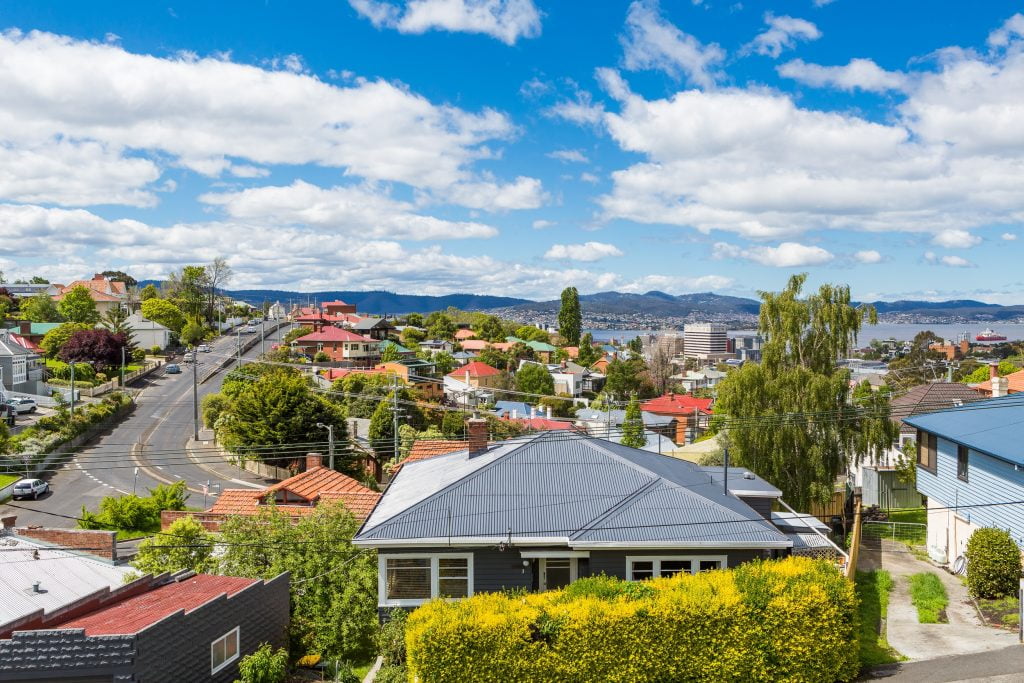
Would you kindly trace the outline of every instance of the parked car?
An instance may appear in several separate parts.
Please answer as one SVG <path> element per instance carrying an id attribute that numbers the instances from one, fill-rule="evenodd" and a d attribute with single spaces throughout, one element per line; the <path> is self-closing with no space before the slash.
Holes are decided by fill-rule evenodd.
<path id="1" fill-rule="evenodd" d="M 165 374 L 181 374 L 182 371 L 179 365 L 171 363 L 165 366 Z"/>
<path id="2" fill-rule="evenodd" d="M 257 328 L 253 325 L 249 325 L 245 327 L 243 331 L 248 334 L 252 334 L 256 332 Z"/>
<path id="3" fill-rule="evenodd" d="M 14 397 L 7 401 L 8 405 L 12 406 L 17 413 L 31 413 L 37 411 L 37 404 L 35 400 L 27 397 Z"/>
<path id="4" fill-rule="evenodd" d="M 49 490 L 49 486 L 45 481 L 38 479 L 22 479 L 15 484 L 13 489 L 12 496 L 15 500 L 26 498 L 37 499 L 41 494 L 45 493 Z"/>
<path id="5" fill-rule="evenodd" d="M 202 344 L 198 346 L 197 351 L 205 353 L 207 353 L 211 352 L 211 349 L 209 345 L 205 344 Z"/>
<path id="6" fill-rule="evenodd" d="M 195 361 L 195 354 L 192 352 L 185 352 L 182 359 L 186 363 L 190 363 Z"/>

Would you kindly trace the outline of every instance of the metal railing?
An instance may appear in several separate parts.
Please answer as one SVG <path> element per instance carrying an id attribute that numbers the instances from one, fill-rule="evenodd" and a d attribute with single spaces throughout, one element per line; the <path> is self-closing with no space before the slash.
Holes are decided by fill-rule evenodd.
<path id="1" fill-rule="evenodd" d="M 876 546 L 885 541 L 913 546 L 924 546 L 927 542 L 927 525 L 922 523 L 879 521 L 863 521 L 862 526 L 862 535 L 865 542 L 873 542 Z"/>

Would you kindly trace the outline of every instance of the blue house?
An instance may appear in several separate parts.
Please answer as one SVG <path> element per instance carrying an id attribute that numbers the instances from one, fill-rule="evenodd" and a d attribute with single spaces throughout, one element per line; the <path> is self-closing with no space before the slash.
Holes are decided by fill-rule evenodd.
<path id="1" fill-rule="evenodd" d="M 929 554 L 938 562 L 951 563 L 964 553 L 969 536 L 978 528 L 995 527 L 1009 530 L 1015 541 L 1024 549 L 1024 505 L 1004 503 L 1024 500 L 1024 402 L 1014 395 L 977 402 L 948 410 L 904 418 L 903 423 L 917 429 L 918 458 L 917 467 L 917 490 L 928 497 L 927 532 Z"/>

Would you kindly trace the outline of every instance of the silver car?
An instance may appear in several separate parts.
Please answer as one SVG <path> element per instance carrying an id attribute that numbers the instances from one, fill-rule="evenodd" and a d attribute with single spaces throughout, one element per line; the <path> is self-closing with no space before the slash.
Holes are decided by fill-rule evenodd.
<path id="1" fill-rule="evenodd" d="M 49 486 L 45 481 L 38 479 L 22 479 L 15 484 L 13 489 L 12 496 L 15 500 L 26 498 L 37 499 L 41 494 L 45 493 L 49 490 Z"/>
<path id="2" fill-rule="evenodd" d="M 25 397 L 12 397 L 7 402 L 18 414 L 25 413 L 31 413 L 37 411 L 37 404 L 35 400 Z"/>

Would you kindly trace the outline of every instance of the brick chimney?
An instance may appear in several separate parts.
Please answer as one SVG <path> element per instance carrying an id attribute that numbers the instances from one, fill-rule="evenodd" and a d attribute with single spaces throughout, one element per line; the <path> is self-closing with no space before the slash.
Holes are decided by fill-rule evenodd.
<path id="1" fill-rule="evenodd" d="M 5 535 L 13 533 L 13 531 L 16 525 L 17 516 L 5 516 L 0 519 L 0 525 L 3 525 L 0 529 L 0 535 Z"/>
<path id="2" fill-rule="evenodd" d="M 307 453 L 306 458 L 306 471 L 323 466 L 322 461 L 323 456 L 319 453 Z"/>
<path id="3" fill-rule="evenodd" d="M 998 368 L 999 364 L 997 361 L 989 362 L 989 369 L 990 373 L 989 376 L 990 380 L 995 380 L 998 376 Z"/>
<path id="4" fill-rule="evenodd" d="M 22 336 L 31 334 L 31 321 L 19 321 L 19 332 Z"/>
<path id="5" fill-rule="evenodd" d="M 467 420 L 468 446 L 469 455 L 472 456 L 486 451 L 488 443 L 488 423 L 485 419 L 474 417 Z"/>
<path id="6" fill-rule="evenodd" d="M 1003 397 L 1008 395 L 1008 388 L 1009 380 L 1005 377 L 995 377 L 991 379 L 992 392 L 991 395 L 993 398 L 998 397 Z"/>

